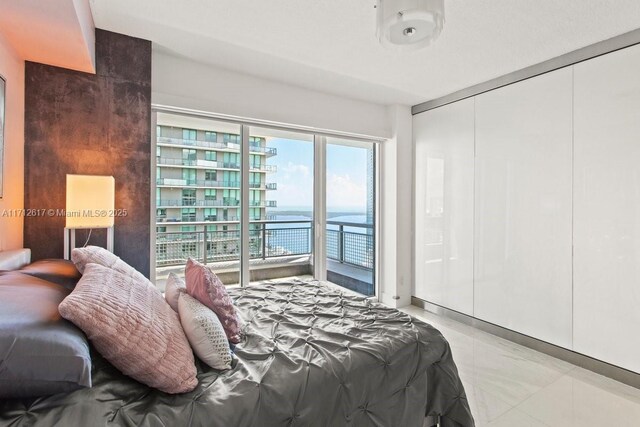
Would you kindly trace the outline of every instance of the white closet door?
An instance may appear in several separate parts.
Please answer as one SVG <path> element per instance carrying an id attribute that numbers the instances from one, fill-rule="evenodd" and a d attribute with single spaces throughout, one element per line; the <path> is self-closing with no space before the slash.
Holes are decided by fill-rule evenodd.
<path id="1" fill-rule="evenodd" d="M 640 46 L 635 46 L 575 65 L 575 87 L 574 254 L 574 350 L 640 373 L 640 93 Z"/>
<path id="2" fill-rule="evenodd" d="M 413 134 L 416 146 L 415 160 L 416 188 L 415 239 L 416 249 L 416 275 L 414 296 L 469 315 L 473 315 L 473 218 L 474 140 L 474 99 L 467 99 L 414 116 Z"/>
<path id="3" fill-rule="evenodd" d="M 477 318 L 568 348 L 572 346 L 572 270 L 572 69 L 566 68 L 476 96 L 475 279 L 474 313 Z"/>

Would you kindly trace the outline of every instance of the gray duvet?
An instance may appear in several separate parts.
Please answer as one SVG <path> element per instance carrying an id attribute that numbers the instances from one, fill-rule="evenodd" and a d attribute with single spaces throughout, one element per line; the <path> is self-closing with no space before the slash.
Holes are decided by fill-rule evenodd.
<path id="1" fill-rule="evenodd" d="M 93 354 L 92 388 L 38 399 L 8 400 L 0 402 L 0 426 L 208 426 L 215 427 L 328 426 L 422 427 L 426 415 L 439 420 L 442 427 L 473 427 L 474 421 L 447 342 L 436 329 L 403 313 L 315 282 L 294 281 L 285 283 L 268 283 L 229 291 L 244 320 L 245 340 L 236 346 L 233 368 L 225 372 L 215 371 L 198 361 L 199 385 L 193 392 L 180 395 L 170 395 L 149 388 L 123 375 L 97 354 Z"/>

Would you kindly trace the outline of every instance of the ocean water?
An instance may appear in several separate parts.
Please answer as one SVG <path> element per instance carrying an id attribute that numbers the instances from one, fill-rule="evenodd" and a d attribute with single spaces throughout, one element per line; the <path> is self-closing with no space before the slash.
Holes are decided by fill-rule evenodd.
<path id="1" fill-rule="evenodd" d="M 275 221 L 300 221 L 302 222 L 284 223 L 273 223 L 267 224 L 267 229 L 275 230 L 282 229 L 304 229 L 309 230 L 306 234 L 303 230 L 290 233 L 271 233 L 267 241 L 270 247 L 275 249 L 279 252 L 288 253 L 292 253 L 311 252 L 311 216 L 307 215 L 287 212 L 281 213 L 273 212 L 270 214 L 275 214 Z M 366 224 L 366 214 L 344 214 L 336 212 L 328 212 L 328 221 L 335 221 L 352 223 L 357 224 Z M 362 234 L 367 234 L 367 228 L 351 227 L 345 226 L 343 231 Z M 355 263 L 361 264 L 365 264 L 369 255 L 363 252 L 356 257 Z M 339 230 L 339 225 L 328 224 L 327 228 L 331 230 Z M 300 240 L 306 240 L 307 249 L 301 249 L 301 244 Z"/>

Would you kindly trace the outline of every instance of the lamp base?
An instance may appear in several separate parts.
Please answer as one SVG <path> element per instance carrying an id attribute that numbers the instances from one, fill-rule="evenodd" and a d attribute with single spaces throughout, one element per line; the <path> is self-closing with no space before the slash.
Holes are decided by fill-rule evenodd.
<path id="1" fill-rule="evenodd" d="M 64 227 L 64 253 L 63 255 L 65 260 L 70 260 L 72 251 L 76 246 L 76 228 L 70 228 Z M 106 227 L 107 231 L 107 245 L 106 249 L 113 253 L 114 249 L 114 227 L 113 226 L 109 227 Z"/>

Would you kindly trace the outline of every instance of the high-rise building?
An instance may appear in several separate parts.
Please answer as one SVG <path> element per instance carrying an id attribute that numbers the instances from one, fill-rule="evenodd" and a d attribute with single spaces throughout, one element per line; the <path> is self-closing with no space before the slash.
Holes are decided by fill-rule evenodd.
<path id="1" fill-rule="evenodd" d="M 171 263 L 173 258 L 184 258 L 197 252 L 197 244 L 205 241 L 208 260 L 212 262 L 230 260 L 239 255 L 241 190 L 241 138 L 239 134 L 229 133 L 214 129 L 194 129 L 168 125 L 159 125 L 156 130 L 157 136 L 156 204 L 157 258 L 158 264 Z M 275 167 L 266 161 L 277 154 L 276 148 L 266 147 L 266 137 L 252 136 L 249 140 L 250 151 L 249 158 L 249 221 L 267 221 L 266 208 L 276 206 L 274 201 L 267 200 L 267 191 L 276 190 L 276 185 L 267 182 L 268 173 L 275 171 Z M 176 246 L 176 240 L 183 243 Z M 260 227 L 259 223 L 250 226 Z M 175 253 L 177 247 L 181 253 Z"/>

